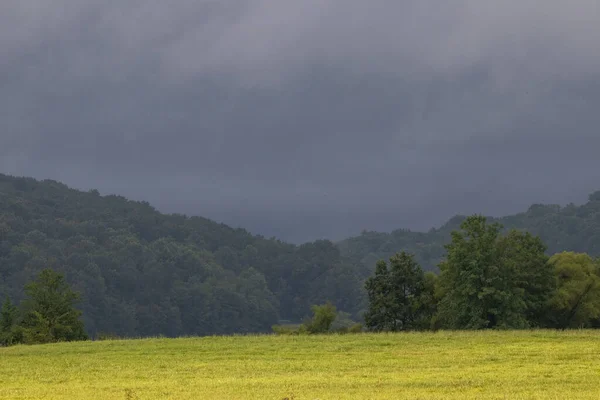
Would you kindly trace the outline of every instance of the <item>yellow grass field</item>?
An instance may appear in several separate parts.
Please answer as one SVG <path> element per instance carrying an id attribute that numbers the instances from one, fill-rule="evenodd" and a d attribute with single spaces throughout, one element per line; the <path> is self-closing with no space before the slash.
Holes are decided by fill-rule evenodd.
<path id="1" fill-rule="evenodd" d="M 551 331 L 515 332 L 450 332 L 395 334 L 364 334 L 337 336 L 248 336 L 108 341 L 0 348 L 0 399 L 284 399 L 599 399 L 600 395 L 600 331 L 555 332 Z"/>

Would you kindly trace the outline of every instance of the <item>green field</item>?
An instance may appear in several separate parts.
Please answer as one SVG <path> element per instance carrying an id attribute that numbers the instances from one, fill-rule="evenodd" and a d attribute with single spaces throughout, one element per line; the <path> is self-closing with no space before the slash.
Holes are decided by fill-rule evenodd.
<path id="1" fill-rule="evenodd" d="M 0 399 L 182 399 L 426 399 L 600 399 L 600 331 L 553 332 L 549 331 L 511 332 L 372 334 L 317 336 L 250 336 L 86 342 L 0 348 Z"/>

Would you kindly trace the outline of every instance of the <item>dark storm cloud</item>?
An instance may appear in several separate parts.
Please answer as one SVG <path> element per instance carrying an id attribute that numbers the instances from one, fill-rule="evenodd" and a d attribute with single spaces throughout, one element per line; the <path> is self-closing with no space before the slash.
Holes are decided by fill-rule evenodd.
<path id="1" fill-rule="evenodd" d="M 80 188 L 96 188 L 150 201 L 163 210 L 199 214 L 262 233 L 299 241 L 324 236 L 336 238 L 365 229 L 430 228 L 457 212 L 500 214 L 522 210 L 533 202 L 582 202 L 590 191 L 599 189 L 598 170 L 600 82 L 600 10 L 596 0 L 578 0 L 573 2 L 529 0 L 495 2 L 464 0 L 450 2 L 329 0 L 147 1 L 6 0 L 0 4 L 0 168 L 7 173 L 57 179 Z"/>

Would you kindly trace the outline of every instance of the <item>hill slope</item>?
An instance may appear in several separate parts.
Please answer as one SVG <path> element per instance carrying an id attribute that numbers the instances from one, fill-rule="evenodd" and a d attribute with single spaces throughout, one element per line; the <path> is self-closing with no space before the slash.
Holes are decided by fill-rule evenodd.
<path id="1" fill-rule="evenodd" d="M 251 234 L 242 229 L 234 229 L 204 218 L 161 214 L 145 202 L 133 202 L 119 196 L 101 196 L 97 191 L 83 192 L 71 189 L 61 183 L 0 175 L 0 296 L 10 295 L 17 302 L 22 296 L 22 287 L 43 268 L 50 267 L 64 273 L 71 285 L 82 294 L 82 308 L 87 329 L 92 336 L 100 331 L 130 336 L 202 334 L 267 331 L 280 318 L 298 320 L 310 312 L 309 305 L 330 299 L 341 309 L 355 314 L 360 310 L 362 298 L 361 278 L 357 268 L 341 256 L 338 248 L 326 240 L 297 246 Z"/>
<path id="2" fill-rule="evenodd" d="M 280 318 L 298 321 L 310 312 L 310 305 L 330 300 L 340 309 L 359 319 L 365 306 L 363 281 L 373 270 L 376 261 L 402 250 L 413 251 L 425 269 L 434 269 L 445 254 L 443 247 L 464 217 L 456 216 L 442 227 L 425 233 L 400 230 L 389 233 L 367 232 L 336 244 L 329 241 L 318 241 L 297 246 L 229 227 L 204 218 L 162 214 L 145 202 L 135 202 L 116 195 L 101 196 L 97 191 L 84 192 L 71 189 L 59 182 L 10 177 L 0 174 L 0 298 L 8 295 L 15 301 L 22 299 L 22 287 L 44 268 L 50 267 L 64 273 L 71 285 L 83 295 L 81 304 L 88 333 L 107 332 L 129 336 L 165 335 L 169 336 L 268 331 Z M 600 257 L 600 192 L 596 192 L 585 205 L 554 206 L 534 205 L 527 212 L 498 219 L 507 228 L 525 229 L 539 235 L 549 245 L 548 253 L 566 250 L 583 251 Z"/>
<path id="3" fill-rule="evenodd" d="M 500 218 L 489 218 L 489 222 L 499 222 L 506 229 L 516 229 L 528 231 L 540 237 L 548 247 L 549 254 L 565 251 L 585 252 L 593 256 L 600 256 L 600 191 L 590 195 L 587 203 L 580 206 L 570 204 L 566 206 L 533 204 L 526 212 Z M 433 229 L 426 233 L 406 230 L 397 230 L 390 233 L 364 232 L 359 236 L 346 239 L 337 244 L 343 255 L 367 269 L 380 259 L 386 259 L 399 250 L 405 250 L 414 253 L 424 269 L 435 270 L 445 254 L 444 245 L 450 241 L 450 232 L 459 228 L 464 216 L 455 216 L 439 229 Z"/>

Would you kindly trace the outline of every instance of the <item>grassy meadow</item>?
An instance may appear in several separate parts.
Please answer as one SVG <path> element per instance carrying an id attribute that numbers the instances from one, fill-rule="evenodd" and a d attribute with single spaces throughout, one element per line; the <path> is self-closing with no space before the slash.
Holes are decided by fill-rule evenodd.
<path id="1" fill-rule="evenodd" d="M 87 342 L 0 348 L 0 399 L 274 399 L 510 399 L 600 399 L 600 331 L 456 332 L 314 336 L 246 336 Z"/>

